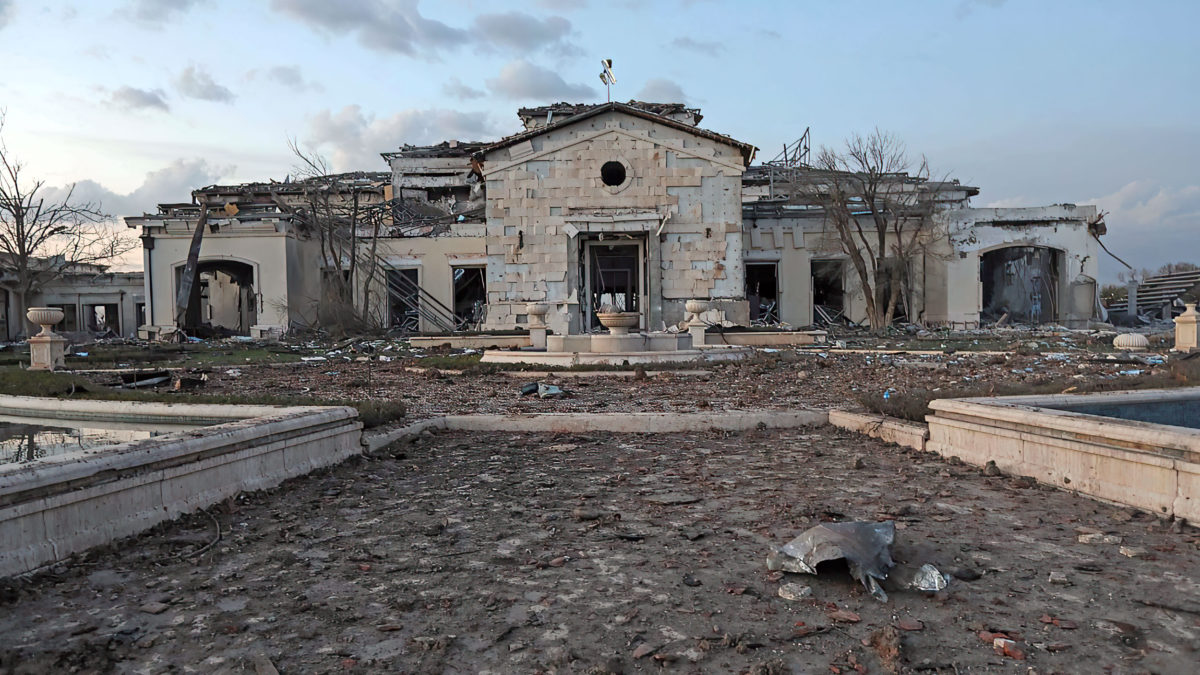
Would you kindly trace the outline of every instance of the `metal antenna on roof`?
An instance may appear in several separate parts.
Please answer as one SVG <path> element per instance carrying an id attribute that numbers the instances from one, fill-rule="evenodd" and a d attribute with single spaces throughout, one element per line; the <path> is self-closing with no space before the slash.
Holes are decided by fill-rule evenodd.
<path id="1" fill-rule="evenodd" d="M 599 76 L 602 82 L 606 84 L 607 98 L 608 102 L 611 102 L 611 85 L 616 83 L 616 79 L 612 71 L 612 59 L 602 59 L 601 61 L 603 69 Z"/>

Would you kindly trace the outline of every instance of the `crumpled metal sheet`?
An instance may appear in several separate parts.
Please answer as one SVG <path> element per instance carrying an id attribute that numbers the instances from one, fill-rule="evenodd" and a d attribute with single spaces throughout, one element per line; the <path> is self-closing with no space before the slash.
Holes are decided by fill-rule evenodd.
<path id="1" fill-rule="evenodd" d="M 936 567 L 929 563 L 925 563 L 916 571 L 908 587 L 918 590 L 930 592 L 940 591 L 946 588 L 947 584 L 947 578 Z"/>
<path id="2" fill-rule="evenodd" d="M 890 550 L 895 538 L 895 527 L 893 521 L 877 522 L 858 522 L 826 523 L 809 529 L 768 556 L 767 563 L 768 569 L 800 573 L 817 574 L 817 564 L 838 559 L 846 559 L 851 574 L 863 584 L 873 597 L 886 602 L 887 595 L 878 582 L 887 578 L 889 570 L 895 565 Z"/>

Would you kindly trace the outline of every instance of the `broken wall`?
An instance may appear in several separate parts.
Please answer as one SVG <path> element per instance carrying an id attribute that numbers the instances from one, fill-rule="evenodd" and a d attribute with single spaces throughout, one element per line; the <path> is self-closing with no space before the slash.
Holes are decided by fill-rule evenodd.
<path id="1" fill-rule="evenodd" d="M 318 299 L 320 259 L 318 247 L 310 242 L 299 242 L 285 230 L 290 226 L 285 221 L 244 223 L 204 234 L 199 261 L 235 261 L 249 264 L 254 269 L 254 287 L 259 330 L 286 331 L 293 319 L 303 321 L 303 307 L 292 307 L 292 303 Z M 195 221 L 173 220 L 158 221 L 152 229 L 153 244 L 144 248 L 145 292 L 147 299 L 147 324 L 140 332 L 144 338 L 175 329 L 176 269 L 185 266 Z M 289 292 L 290 285 L 297 290 L 294 298 Z"/>
<path id="2" fill-rule="evenodd" d="M 794 327 L 814 326 L 815 320 L 812 273 L 814 262 L 835 261 L 842 265 L 842 311 L 848 320 L 858 323 L 865 322 L 867 317 L 866 299 L 856 271 L 842 247 L 837 235 L 826 226 L 822 210 L 786 206 L 781 209 L 768 209 L 765 215 L 757 215 L 754 206 L 747 209 L 743 240 L 744 255 L 747 262 L 779 261 L 779 298 L 780 320 Z M 910 265 L 910 274 L 917 289 L 910 298 L 915 308 L 913 313 L 920 313 L 922 303 L 919 282 L 922 277 L 923 256 L 919 256 Z M 863 228 L 874 228 L 873 224 L 864 223 Z M 889 245 L 895 237 L 888 237 Z"/>
<path id="3" fill-rule="evenodd" d="M 1070 327 L 1085 327 L 1094 314 L 1096 281 L 1098 274 L 1098 244 L 1089 232 L 1087 222 L 1095 217 L 1097 207 L 1064 204 L 1042 207 L 1016 208 L 976 208 L 952 210 L 938 215 L 939 222 L 949 235 L 949 250 L 936 275 L 944 280 L 944 295 L 931 296 L 926 316 L 926 323 L 971 327 L 986 323 L 981 261 L 989 252 L 1011 247 L 1036 247 L 1058 251 L 1057 286 L 1053 293 L 1057 306 L 1052 321 Z"/>

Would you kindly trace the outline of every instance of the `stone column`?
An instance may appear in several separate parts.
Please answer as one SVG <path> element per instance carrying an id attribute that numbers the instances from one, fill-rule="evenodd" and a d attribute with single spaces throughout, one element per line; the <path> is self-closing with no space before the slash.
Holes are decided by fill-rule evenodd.
<path id="1" fill-rule="evenodd" d="M 692 338 L 692 344 L 693 348 L 698 348 L 705 345 L 705 337 L 706 325 L 701 318 L 702 314 L 709 309 L 710 303 L 708 300 L 697 299 L 689 300 L 685 303 L 685 309 L 690 315 L 688 326 L 689 332 Z"/>
<path id="2" fill-rule="evenodd" d="M 532 348 L 542 350 L 547 349 L 547 325 L 545 321 L 545 317 L 549 311 L 549 305 L 542 303 L 528 303 L 526 306 L 526 313 L 529 318 L 529 333 Z"/>
<path id="3" fill-rule="evenodd" d="M 52 370 L 65 367 L 65 339 L 52 331 L 52 327 L 64 318 L 64 314 L 61 309 L 53 307 L 32 307 L 27 310 L 27 318 L 32 322 L 41 326 L 42 330 L 39 334 L 29 337 L 28 342 L 30 347 L 31 361 L 30 370 Z"/>
<path id="4" fill-rule="evenodd" d="M 1198 335 L 1198 329 L 1200 322 L 1200 316 L 1197 312 L 1197 303 L 1187 303 L 1185 312 L 1174 319 L 1175 325 L 1175 350 L 1181 352 L 1190 352 L 1200 350 L 1200 335 Z"/>
<path id="5" fill-rule="evenodd" d="M 1138 289 L 1139 285 L 1137 279 L 1131 279 L 1127 285 L 1127 317 L 1134 318 L 1138 316 Z"/>

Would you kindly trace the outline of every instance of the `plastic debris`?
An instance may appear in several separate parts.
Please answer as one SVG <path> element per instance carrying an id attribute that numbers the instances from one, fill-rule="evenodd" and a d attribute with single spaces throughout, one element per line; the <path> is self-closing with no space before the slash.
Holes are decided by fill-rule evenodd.
<path id="1" fill-rule="evenodd" d="M 887 595 L 878 582 L 886 579 L 889 571 L 895 564 L 890 555 L 890 548 L 895 538 L 895 525 L 891 520 L 878 523 L 860 522 L 826 523 L 811 528 L 769 555 L 767 559 L 768 570 L 800 573 L 817 574 L 817 564 L 845 558 L 852 576 L 860 581 L 873 597 L 886 603 Z"/>
<path id="2" fill-rule="evenodd" d="M 520 389 L 520 396 L 527 396 L 535 394 L 541 399 L 561 397 L 566 392 L 556 385 L 550 385 L 537 382 L 523 384 Z"/>

